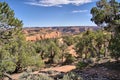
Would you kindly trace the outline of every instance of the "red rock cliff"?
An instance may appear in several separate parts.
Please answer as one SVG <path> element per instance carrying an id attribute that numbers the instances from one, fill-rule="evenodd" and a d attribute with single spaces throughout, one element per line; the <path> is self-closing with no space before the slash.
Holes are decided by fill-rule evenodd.
<path id="1" fill-rule="evenodd" d="M 38 34 L 38 33 L 33 35 L 29 35 L 27 36 L 26 34 L 26 41 L 35 41 L 45 39 L 53 38 L 57 38 L 61 36 L 61 33 L 57 31 L 52 31 L 54 32 L 47 32 L 42 34 Z"/>

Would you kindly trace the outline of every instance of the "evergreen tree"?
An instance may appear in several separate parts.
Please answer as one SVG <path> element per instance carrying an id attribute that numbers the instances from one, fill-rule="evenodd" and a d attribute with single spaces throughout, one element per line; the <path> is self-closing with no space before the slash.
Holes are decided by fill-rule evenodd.
<path id="1" fill-rule="evenodd" d="M 112 31 L 115 31 L 117 27 L 118 29 L 120 25 L 120 3 L 119 3 L 115 0 L 109 0 L 111 1 L 105 0 L 101 0 L 96 3 L 96 7 L 93 7 L 91 10 L 92 17 L 91 20 L 92 21 L 96 24 L 101 27 L 108 27 L 106 28 Z"/>
<path id="2" fill-rule="evenodd" d="M 9 45 L 13 42 L 14 42 L 14 39 L 18 40 L 16 39 L 18 39 L 17 35 L 21 33 L 22 25 L 22 21 L 21 21 L 18 19 L 14 17 L 14 11 L 12 10 L 11 9 L 8 5 L 8 4 L 4 2 L 0 2 L 0 75 L 2 75 L 6 73 L 6 72 L 10 72 L 15 70 L 16 66 L 15 61 L 14 63 L 15 56 L 12 54 L 10 54 L 10 47 L 13 45 Z"/>
<path id="3" fill-rule="evenodd" d="M 112 36 L 110 42 L 109 48 L 111 52 L 112 57 L 114 57 L 118 59 L 120 56 L 120 52 L 119 48 L 120 42 L 119 44 L 120 25 L 120 3 L 115 0 L 109 0 L 111 1 L 106 0 L 102 0 L 98 1 L 96 5 L 98 6 L 92 8 L 91 10 L 92 18 L 91 20 L 95 22 L 95 24 L 99 25 L 97 26 L 106 27 L 104 28 L 110 31 L 111 31 Z"/>
<path id="4" fill-rule="evenodd" d="M 3 77 L 4 77 L 4 75 L 10 78 L 7 73 L 17 72 L 22 69 L 27 67 L 28 66 L 41 66 L 42 64 L 41 57 L 37 55 L 34 49 L 30 44 L 25 41 L 25 38 L 22 32 L 22 21 L 21 21 L 18 19 L 14 17 L 14 12 L 9 6 L 6 2 L 0 2 L 0 76 Z"/>
<path id="5" fill-rule="evenodd" d="M 108 43 L 107 43 L 110 39 L 110 34 L 104 31 L 104 32 L 100 30 L 95 32 L 89 31 L 90 30 L 86 31 L 87 32 L 83 33 L 81 38 L 77 44 L 76 45 L 76 51 L 80 56 L 81 58 L 83 54 L 84 55 L 86 56 L 83 58 L 96 57 L 100 57 L 100 56 L 102 53 L 105 57 L 107 54 L 106 50 L 108 46 Z"/>
<path id="6" fill-rule="evenodd" d="M 110 52 L 112 57 L 116 59 L 117 60 L 119 60 L 120 56 L 120 33 L 119 33 L 115 35 L 114 38 L 113 37 L 110 41 L 109 48 L 111 52 Z"/>
<path id="7" fill-rule="evenodd" d="M 60 60 L 60 55 L 61 57 L 60 50 L 60 49 L 55 42 L 51 40 L 49 43 L 49 48 L 48 49 L 50 56 L 49 54 L 49 59 L 50 63 L 58 63 Z"/>

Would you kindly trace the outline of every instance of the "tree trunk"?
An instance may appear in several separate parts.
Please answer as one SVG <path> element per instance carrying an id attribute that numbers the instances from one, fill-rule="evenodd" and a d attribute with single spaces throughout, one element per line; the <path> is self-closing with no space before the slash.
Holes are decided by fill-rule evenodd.
<path id="1" fill-rule="evenodd" d="M 94 47 L 94 49 L 96 53 L 97 57 L 100 57 L 99 49 L 98 49 Z"/>
<path id="2" fill-rule="evenodd" d="M 54 53 L 53 49 L 51 49 L 50 58 L 49 60 L 50 64 L 53 63 Z"/>
<path id="3" fill-rule="evenodd" d="M 17 64 L 16 68 L 14 72 L 14 73 L 18 73 L 21 69 L 22 71 L 22 67 L 19 65 L 21 64 Z"/>
<path id="4" fill-rule="evenodd" d="M 91 55 L 89 56 L 94 57 L 95 57 L 95 55 L 92 49 L 89 48 L 90 53 Z"/>
<path id="5" fill-rule="evenodd" d="M 64 61 L 64 51 L 63 49 L 62 56 L 62 64 Z"/>
<path id="6" fill-rule="evenodd" d="M 104 57 L 105 57 L 109 56 L 107 55 L 108 51 L 107 47 L 106 49 L 105 47 Z"/>
<path id="7" fill-rule="evenodd" d="M 41 51 L 40 54 L 42 59 L 44 59 L 44 51 Z"/>
<path id="8" fill-rule="evenodd" d="M 104 57 L 107 57 L 109 54 L 108 49 L 109 41 L 104 43 L 105 47 L 105 50 Z"/>

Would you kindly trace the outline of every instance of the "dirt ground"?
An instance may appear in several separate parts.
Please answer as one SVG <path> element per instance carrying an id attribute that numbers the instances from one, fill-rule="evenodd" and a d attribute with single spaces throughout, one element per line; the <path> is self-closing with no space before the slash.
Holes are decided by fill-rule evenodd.
<path id="1" fill-rule="evenodd" d="M 60 72 L 64 72 L 65 73 L 70 71 L 76 68 L 74 65 L 64 65 L 66 66 L 62 66 L 49 68 L 41 69 L 43 70 L 33 72 L 33 74 L 36 74 L 40 72 L 41 71 L 51 71 L 51 70 Z M 21 74 L 22 76 L 22 73 L 17 73 L 19 74 L 14 74 L 13 73 L 12 78 L 16 80 L 18 79 Z M 8 80 L 6 77 L 4 80 Z"/>
<path id="2" fill-rule="evenodd" d="M 50 68 L 46 68 L 38 71 L 33 72 L 33 74 L 39 74 L 41 70 L 42 71 L 46 71 L 44 72 L 50 71 L 54 71 L 66 73 L 72 71 L 72 70 L 76 70 L 78 71 L 74 71 L 79 74 L 79 73 L 82 74 L 83 75 L 83 77 L 87 75 L 89 78 L 89 76 L 93 76 L 97 74 L 98 75 L 105 76 L 106 78 L 106 76 L 110 77 L 114 77 L 112 78 L 115 79 L 120 80 L 120 76 L 119 78 L 120 75 L 120 66 L 115 64 L 116 63 L 103 63 L 105 64 L 101 64 L 97 66 L 93 67 L 83 70 L 82 69 L 82 73 L 81 72 L 81 70 L 77 70 L 75 65 L 71 65 L 57 66 L 53 67 L 51 66 Z M 69 47 L 68 50 L 70 53 L 71 54 L 74 56 L 77 56 L 75 50 L 73 48 L 75 47 L 73 45 Z M 17 73 L 19 74 L 14 74 L 13 73 L 12 78 L 16 80 L 18 79 L 21 74 L 22 76 L 22 73 Z M 4 80 L 8 80 L 6 77 Z M 117 67 L 115 66 L 119 66 L 119 67 Z M 117 70 L 115 69 L 118 68 Z"/>

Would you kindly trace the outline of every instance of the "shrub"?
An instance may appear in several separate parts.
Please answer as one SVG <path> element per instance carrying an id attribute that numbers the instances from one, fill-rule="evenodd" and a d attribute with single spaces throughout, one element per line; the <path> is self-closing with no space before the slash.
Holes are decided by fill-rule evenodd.
<path id="1" fill-rule="evenodd" d="M 81 62 L 82 61 L 78 62 L 76 66 L 78 69 L 82 69 L 88 66 L 88 63 L 87 63 L 83 61 Z"/>
<path id="2" fill-rule="evenodd" d="M 20 76 L 18 80 L 54 80 L 48 76 L 47 76 L 44 74 L 31 74 L 26 72 L 24 73 Z"/>
<path id="3" fill-rule="evenodd" d="M 72 46 L 70 45 L 74 44 L 74 38 L 71 36 L 66 36 L 64 37 L 63 38 L 64 42 L 69 46 Z"/>
<path id="4" fill-rule="evenodd" d="M 68 53 L 66 53 L 66 54 L 65 58 L 66 56 L 65 64 L 70 64 L 74 62 L 75 61 L 75 57 Z"/>
<path id="5" fill-rule="evenodd" d="M 72 72 L 69 73 L 65 75 L 64 76 L 62 79 L 59 80 L 83 80 L 82 77 Z"/>

